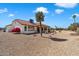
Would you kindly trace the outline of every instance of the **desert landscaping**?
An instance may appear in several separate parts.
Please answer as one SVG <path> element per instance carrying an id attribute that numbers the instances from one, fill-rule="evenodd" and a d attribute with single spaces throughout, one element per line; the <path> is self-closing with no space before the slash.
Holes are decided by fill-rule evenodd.
<path id="1" fill-rule="evenodd" d="M 32 56 L 39 56 L 37 55 L 42 56 L 50 56 L 48 55 L 53 56 L 61 56 L 65 55 L 68 56 L 75 55 L 79 55 L 79 35 L 76 35 L 76 33 L 72 31 L 68 31 L 64 30 L 60 33 L 61 32 L 57 32 L 57 33 L 53 35 L 52 33 L 50 34 L 51 33 L 47 34 L 44 33 L 42 38 L 40 35 L 41 34 L 33 34 L 29 35 L 23 34 L 18 34 L 9 32 L 8 34 L 8 32 L 4 32 L 0 31 L 0 55 L 3 56 L 12 56 L 10 55 L 15 56 L 29 56 L 27 55 Z M 57 40 L 57 39 L 54 38 L 61 38 Z M 50 37 L 50 36 L 53 38 L 52 40 Z"/>

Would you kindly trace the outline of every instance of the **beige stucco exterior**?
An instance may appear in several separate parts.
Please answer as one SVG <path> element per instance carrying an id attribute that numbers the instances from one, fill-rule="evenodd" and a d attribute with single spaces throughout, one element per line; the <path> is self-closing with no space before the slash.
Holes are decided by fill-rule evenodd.
<path id="1" fill-rule="evenodd" d="M 20 28 L 20 32 L 23 33 L 34 33 L 38 32 L 39 34 L 40 30 L 40 26 L 38 22 L 38 24 L 36 23 L 32 25 L 28 25 L 23 23 L 23 24 L 17 21 L 13 21 L 12 24 L 11 24 L 7 26 L 6 27 L 6 32 L 10 32 L 11 31 L 15 28 Z M 42 27 L 42 32 L 46 32 L 47 31 L 48 33 L 48 26 L 43 24 Z"/>
<path id="2" fill-rule="evenodd" d="M 14 21 L 13 23 L 12 21 L 12 27 L 15 28 L 17 27 L 20 28 L 21 32 L 23 32 L 24 28 L 24 26 L 19 23 Z"/>
<path id="3" fill-rule="evenodd" d="M 25 25 L 22 25 L 19 23 L 15 21 L 13 22 L 12 23 L 12 24 L 8 26 L 6 26 L 6 32 L 8 32 L 14 28 L 18 27 L 19 29 L 20 27 L 21 33 L 32 33 L 36 32 L 36 27 L 33 28 L 35 29 L 31 31 L 27 30 L 29 29 L 28 26 Z M 25 32 L 24 29 L 25 31 L 24 27 L 26 26 L 27 28 Z"/>

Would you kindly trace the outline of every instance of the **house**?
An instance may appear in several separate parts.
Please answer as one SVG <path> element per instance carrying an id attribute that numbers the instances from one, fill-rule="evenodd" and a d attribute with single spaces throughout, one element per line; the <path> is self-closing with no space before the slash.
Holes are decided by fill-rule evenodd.
<path id="1" fill-rule="evenodd" d="M 19 19 L 14 19 L 16 20 L 12 21 L 12 24 L 6 26 L 5 29 L 6 32 L 12 32 L 13 29 L 18 28 L 20 29 L 20 33 L 37 33 L 38 32 L 39 34 L 40 30 L 40 24 L 38 23 L 32 23 L 32 22 Z M 42 24 L 42 32 L 46 32 L 44 31 L 48 30 L 48 26 L 44 24 Z"/>

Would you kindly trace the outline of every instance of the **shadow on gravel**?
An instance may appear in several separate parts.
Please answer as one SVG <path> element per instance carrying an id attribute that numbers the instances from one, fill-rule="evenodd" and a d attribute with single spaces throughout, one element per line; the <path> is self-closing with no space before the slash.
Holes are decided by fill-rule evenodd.
<path id="1" fill-rule="evenodd" d="M 57 41 L 62 42 L 63 41 L 67 41 L 67 39 L 58 38 L 52 37 L 44 37 L 42 38 L 47 38 L 53 40 L 53 41 Z"/>
<path id="2" fill-rule="evenodd" d="M 59 42 L 63 41 L 67 41 L 67 39 L 55 38 L 50 38 L 51 40 L 56 41 L 61 41 Z"/>

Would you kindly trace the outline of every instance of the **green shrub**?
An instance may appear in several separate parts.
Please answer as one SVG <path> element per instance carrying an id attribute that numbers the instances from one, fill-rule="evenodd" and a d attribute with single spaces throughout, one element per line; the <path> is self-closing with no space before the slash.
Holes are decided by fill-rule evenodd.
<path id="1" fill-rule="evenodd" d="M 77 26 L 73 24 L 71 24 L 68 28 L 69 30 L 76 31 L 77 30 Z"/>

